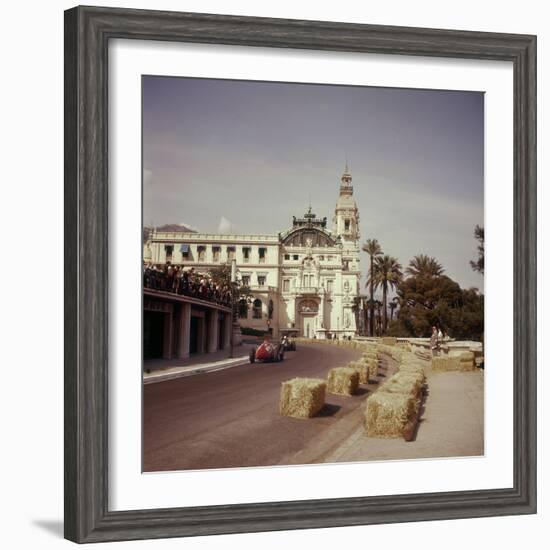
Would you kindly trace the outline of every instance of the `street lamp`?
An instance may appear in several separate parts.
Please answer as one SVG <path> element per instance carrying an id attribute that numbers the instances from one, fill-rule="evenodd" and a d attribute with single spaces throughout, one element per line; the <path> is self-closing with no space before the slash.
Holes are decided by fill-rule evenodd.
<path id="1" fill-rule="evenodd" d="M 236 317 L 236 298 L 237 276 L 236 259 L 232 259 L 231 264 L 231 277 L 230 281 L 231 291 L 231 324 L 230 347 L 230 358 L 234 358 L 234 337 Z"/>

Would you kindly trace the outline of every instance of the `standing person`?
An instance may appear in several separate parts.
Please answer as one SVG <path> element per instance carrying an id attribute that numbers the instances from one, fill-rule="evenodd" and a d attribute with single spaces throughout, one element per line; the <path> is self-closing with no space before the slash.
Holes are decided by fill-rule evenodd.
<path id="1" fill-rule="evenodd" d="M 443 333 L 441 327 L 439 327 L 438 334 L 438 355 L 440 355 L 444 352 L 442 350 L 443 348 L 444 340 Z"/>
<path id="2" fill-rule="evenodd" d="M 437 356 L 438 354 L 438 331 L 436 325 L 432 326 L 432 332 L 430 340 L 430 347 L 432 352 L 432 356 Z"/>

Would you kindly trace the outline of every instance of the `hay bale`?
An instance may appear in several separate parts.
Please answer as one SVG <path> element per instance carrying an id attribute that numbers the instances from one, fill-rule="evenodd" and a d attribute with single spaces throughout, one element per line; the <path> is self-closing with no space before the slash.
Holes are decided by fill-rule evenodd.
<path id="1" fill-rule="evenodd" d="M 371 381 L 375 381 L 378 376 L 378 361 L 376 360 L 361 358 L 362 359 L 350 362 L 347 366 L 354 369 L 359 375 L 359 384 L 367 384 Z"/>
<path id="2" fill-rule="evenodd" d="M 280 415 L 301 418 L 312 417 L 319 412 L 325 403 L 326 383 L 323 379 L 309 378 L 296 378 L 283 382 L 281 387 L 280 402 Z"/>
<path id="3" fill-rule="evenodd" d="M 377 380 L 378 374 L 378 362 L 370 362 L 368 363 L 367 364 L 367 379 L 373 381 Z"/>
<path id="4" fill-rule="evenodd" d="M 472 352 L 467 352 L 458 356 L 432 357 L 432 369 L 437 372 L 459 371 L 463 372 L 475 370 L 475 361 Z"/>
<path id="5" fill-rule="evenodd" d="M 399 342 L 397 343 L 397 347 L 407 352 L 411 352 L 411 345 L 410 343 L 405 341 L 406 342 Z"/>
<path id="6" fill-rule="evenodd" d="M 460 370 L 462 371 L 475 370 L 475 354 L 472 352 L 464 352 L 458 357 L 460 364 Z"/>
<path id="7" fill-rule="evenodd" d="M 419 373 L 415 374 L 411 373 L 398 372 L 390 378 L 380 387 L 379 392 L 388 393 L 400 393 L 411 396 L 416 399 L 419 399 L 421 395 L 425 380 L 424 373 Z"/>
<path id="8" fill-rule="evenodd" d="M 327 386 L 327 390 L 329 393 L 349 395 L 356 393 L 359 385 L 359 374 L 354 368 L 346 367 L 338 367 L 330 370 L 328 374 Z"/>
<path id="9" fill-rule="evenodd" d="M 367 404 L 365 409 L 364 426 L 368 437 L 391 438 L 406 437 L 408 433 L 412 432 L 410 424 L 414 424 L 418 411 L 418 401 L 412 397 L 399 393 L 385 393 L 378 391 L 367 399 Z"/>
<path id="10" fill-rule="evenodd" d="M 410 373 L 420 373 L 424 376 L 425 373 L 423 365 L 420 364 L 415 362 L 405 362 L 400 365 L 399 372 Z"/>
<path id="11" fill-rule="evenodd" d="M 432 360 L 432 367 L 433 371 L 446 371 L 451 370 L 450 367 L 451 362 L 452 358 L 450 357 L 433 357 Z"/>
<path id="12" fill-rule="evenodd" d="M 356 371 L 359 377 L 359 384 L 368 384 L 369 374 L 369 365 L 363 362 L 357 361 L 351 361 L 347 366 L 352 369 Z"/>
<path id="13" fill-rule="evenodd" d="M 386 346 L 396 346 L 397 342 L 397 338 L 395 337 L 382 337 L 381 340 L 382 344 Z"/>
<path id="14" fill-rule="evenodd" d="M 414 363 L 407 361 L 405 361 L 400 364 L 399 368 L 399 372 L 408 373 L 420 373 L 424 376 L 424 368 L 423 366 L 418 364 L 419 363 Z"/>

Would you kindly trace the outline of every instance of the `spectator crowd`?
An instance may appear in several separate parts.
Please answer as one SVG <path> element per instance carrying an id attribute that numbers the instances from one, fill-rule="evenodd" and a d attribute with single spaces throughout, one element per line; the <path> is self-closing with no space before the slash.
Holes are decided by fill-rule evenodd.
<path id="1" fill-rule="evenodd" d="M 155 265 L 151 263 L 145 263 L 143 267 L 143 284 L 144 288 L 171 292 L 213 302 L 227 306 L 231 306 L 231 290 L 228 286 L 216 284 L 208 274 L 195 272 L 194 268 L 186 269 L 176 265 L 167 264 L 159 265 Z"/>

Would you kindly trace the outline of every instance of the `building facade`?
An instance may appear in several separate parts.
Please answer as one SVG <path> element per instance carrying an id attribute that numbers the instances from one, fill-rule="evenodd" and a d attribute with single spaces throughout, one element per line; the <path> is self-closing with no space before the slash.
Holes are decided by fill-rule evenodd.
<path id="1" fill-rule="evenodd" d="M 277 234 L 255 235 L 206 234 L 186 232 L 151 231 L 144 246 L 144 261 L 159 265 L 168 262 L 204 272 L 235 259 L 241 283 L 250 289 L 251 297 L 242 300 L 238 307 L 241 326 L 271 332 L 276 338 L 285 332 L 292 331 L 309 338 L 346 337 L 355 335 L 358 329 L 356 311 L 360 288 L 359 212 L 353 196 L 352 177 L 346 166 L 340 185 L 339 194 L 330 228 L 326 217 L 318 218 L 310 208 L 301 218 L 293 217 L 292 226 Z"/>

